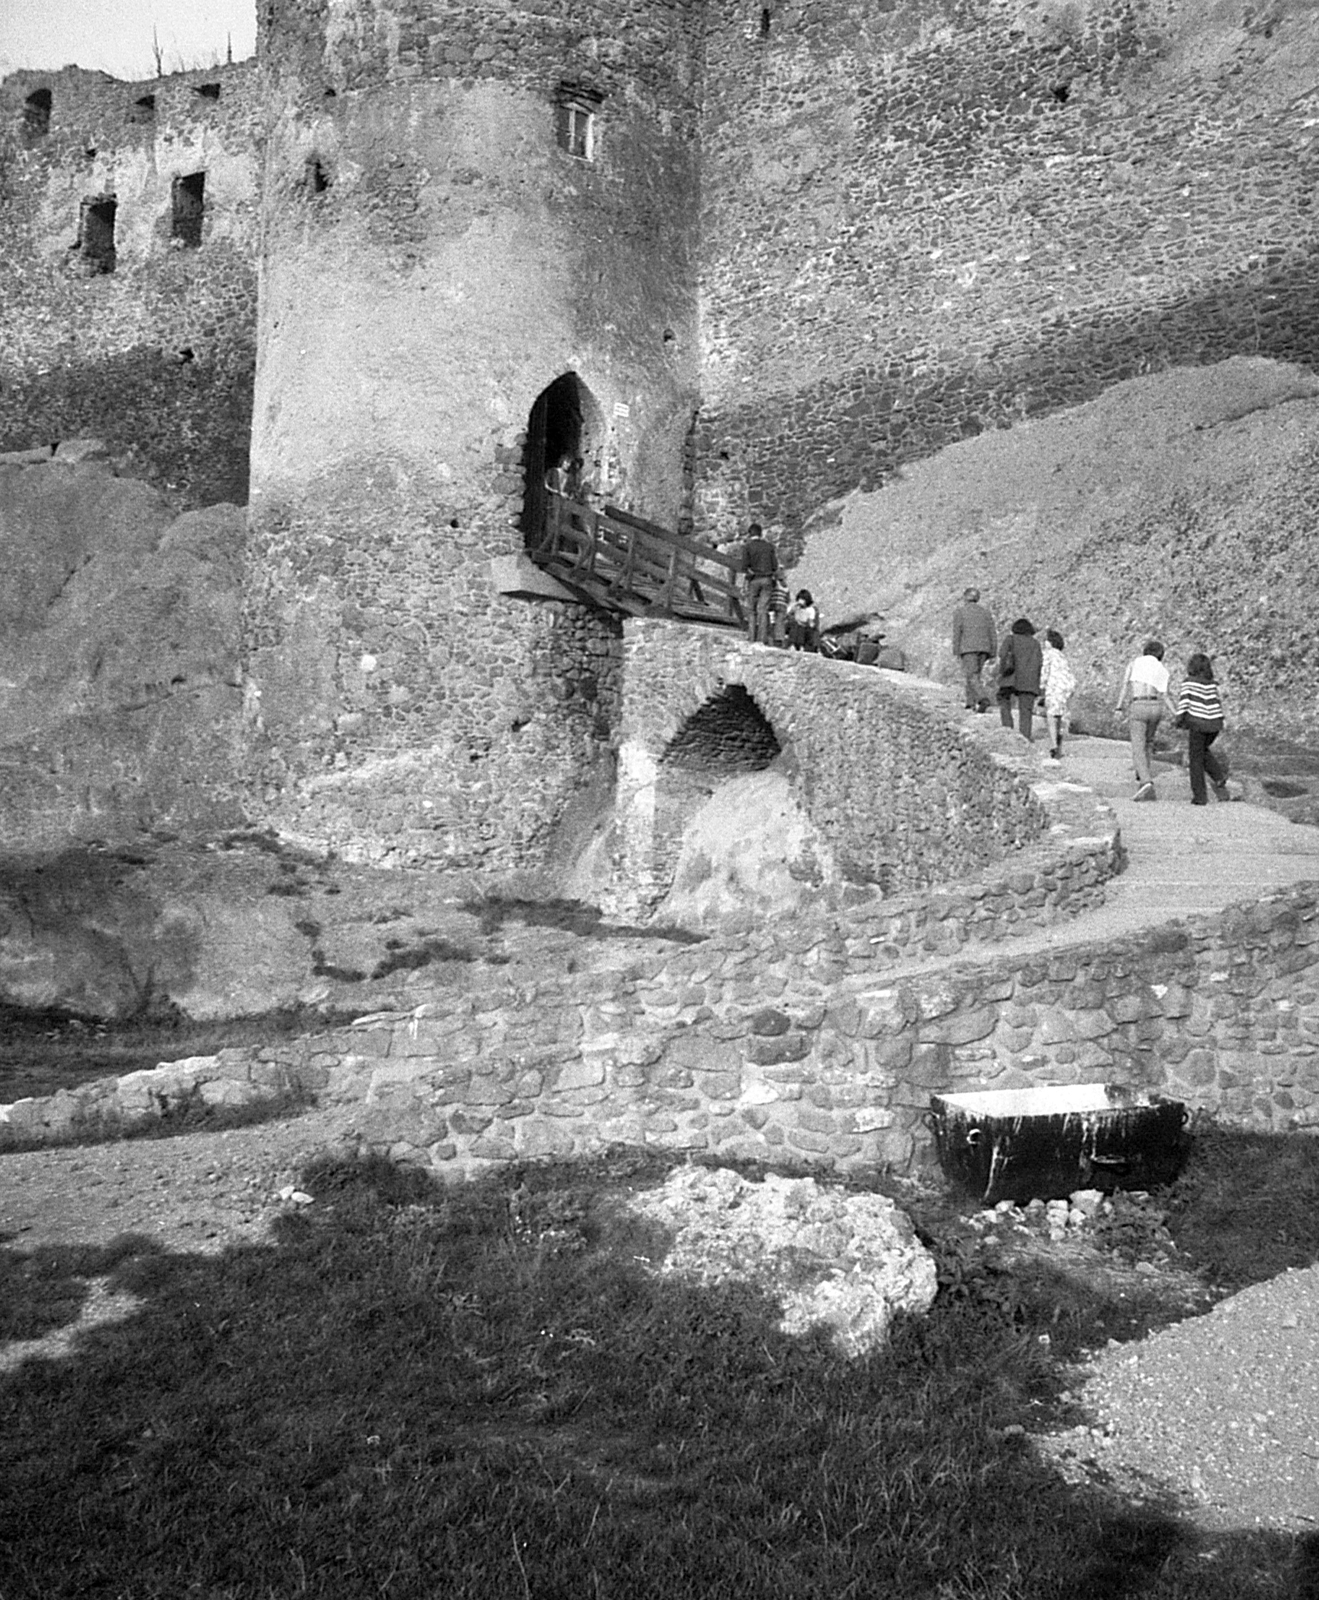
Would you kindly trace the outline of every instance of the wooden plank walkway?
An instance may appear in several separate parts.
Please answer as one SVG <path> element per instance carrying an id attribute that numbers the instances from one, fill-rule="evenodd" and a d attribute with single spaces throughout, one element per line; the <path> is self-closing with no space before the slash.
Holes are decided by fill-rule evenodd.
<path id="1" fill-rule="evenodd" d="M 539 537 L 528 543 L 528 554 L 538 566 L 593 605 L 625 615 L 660 617 L 744 629 L 745 615 L 737 582 L 741 562 L 700 541 L 685 537 L 610 504 L 602 510 L 552 491 L 547 496 L 546 523 Z"/>

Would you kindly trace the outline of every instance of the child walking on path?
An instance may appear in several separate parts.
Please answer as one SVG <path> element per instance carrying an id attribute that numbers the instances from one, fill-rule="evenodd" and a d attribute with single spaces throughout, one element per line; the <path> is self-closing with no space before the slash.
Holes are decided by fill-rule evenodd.
<path id="1" fill-rule="evenodd" d="M 1193 805 L 1207 805 L 1206 773 L 1213 786 L 1216 800 L 1229 801 L 1226 767 L 1210 747 L 1224 727 L 1223 708 L 1210 657 L 1198 651 L 1188 659 L 1186 676 L 1181 685 L 1177 706 L 1176 725 L 1186 729 L 1188 738 L 1188 767 Z"/>
<path id="2" fill-rule="evenodd" d="M 1064 640 L 1060 632 L 1051 628 L 1046 631 L 1042 657 L 1041 678 L 1041 689 L 1050 744 L 1049 760 L 1061 760 L 1063 736 L 1068 727 L 1068 710 L 1070 698 L 1076 687 L 1076 679 L 1064 652 Z"/>

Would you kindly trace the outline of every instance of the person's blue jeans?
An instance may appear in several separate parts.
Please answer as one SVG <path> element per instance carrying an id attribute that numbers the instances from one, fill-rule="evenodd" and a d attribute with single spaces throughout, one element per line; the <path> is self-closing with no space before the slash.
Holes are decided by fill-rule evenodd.
<path id="1" fill-rule="evenodd" d="M 1158 698 L 1133 698 L 1128 705 L 1128 721 L 1134 771 L 1139 786 L 1153 782 L 1152 759 L 1156 732 L 1163 713 L 1163 701 Z"/>
<path id="2" fill-rule="evenodd" d="M 1206 773 L 1217 791 L 1221 791 L 1227 780 L 1227 770 L 1211 747 L 1218 733 L 1203 731 L 1188 727 L 1188 769 L 1192 794 L 1192 804 L 1207 805 Z"/>

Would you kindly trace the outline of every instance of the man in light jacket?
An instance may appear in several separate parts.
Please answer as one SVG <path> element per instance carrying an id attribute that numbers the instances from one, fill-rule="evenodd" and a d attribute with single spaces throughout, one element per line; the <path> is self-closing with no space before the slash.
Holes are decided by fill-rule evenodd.
<path id="1" fill-rule="evenodd" d="M 996 632 L 992 614 L 980 603 L 980 590 L 969 586 L 964 592 L 963 601 L 954 611 L 952 623 L 952 653 L 960 660 L 964 678 L 964 704 L 967 709 L 985 713 L 990 702 L 982 685 L 981 674 L 986 661 L 996 654 Z"/>

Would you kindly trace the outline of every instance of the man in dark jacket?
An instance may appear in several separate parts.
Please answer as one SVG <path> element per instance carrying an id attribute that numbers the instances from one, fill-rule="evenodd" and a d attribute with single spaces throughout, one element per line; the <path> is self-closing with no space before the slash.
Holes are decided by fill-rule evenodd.
<path id="1" fill-rule="evenodd" d="M 764 535 L 762 526 L 757 522 L 749 526 L 744 549 L 744 568 L 746 580 L 748 634 L 749 642 L 769 644 L 771 640 L 771 608 L 779 566 L 776 548 Z"/>
<path id="2" fill-rule="evenodd" d="M 1000 651 L 998 699 L 1001 721 L 1005 727 L 1012 728 L 1012 701 L 1016 699 L 1019 731 L 1027 740 L 1032 740 L 1033 708 L 1041 687 L 1042 650 L 1030 620 L 1020 617 L 1013 623 Z"/>
<path id="3" fill-rule="evenodd" d="M 952 653 L 960 660 L 964 677 L 964 703 L 966 708 L 982 712 L 988 709 L 989 701 L 982 684 L 981 675 L 984 665 L 995 653 L 997 644 L 995 626 L 990 612 L 980 604 L 980 591 L 973 587 L 965 589 L 962 604 L 954 611 L 952 625 Z"/>

